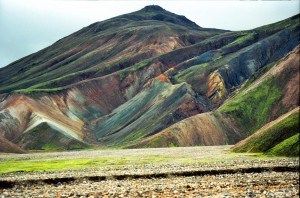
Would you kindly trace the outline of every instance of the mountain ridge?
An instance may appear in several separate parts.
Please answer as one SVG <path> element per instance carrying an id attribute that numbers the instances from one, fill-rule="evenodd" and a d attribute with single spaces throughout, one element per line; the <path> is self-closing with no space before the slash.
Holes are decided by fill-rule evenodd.
<path id="1" fill-rule="evenodd" d="M 101 77 L 101 72 L 106 75 L 120 69 L 128 67 L 135 59 L 139 60 L 145 57 L 150 58 L 160 53 L 169 51 L 190 43 L 189 39 L 196 40 L 202 37 L 207 37 L 200 32 L 198 33 L 187 32 L 187 37 L 175 37 L 179 32 L 186 31 L 180 26 L 171 23 L 166 26 L 162 26 L 160 25 L 167 24 L 160 21 L 151 21 L 159 26 L 150 25 L 145 27 L 151 27 L 151 33 L 149 42 L 156 44 L 152 47 L 148 44 L 142 45 L 144 41 L 142 35 L 147 35 L 148 30 L 142 26 L 140 30 L 138 30 L 142 36 L 136 37 L 135 30 L 130 27 L 124 28 L 120 25 L 120 33 L 122 36 L 117 38 L 118 33 L 111 32 L 107 34 L 105 32 L 99 41 L 96 36 L 91 35 L 87 41 L 85 34 L 95 27 L 84 28 L 78 32 L 66 37 L 62 40 L 55 43 L 48 48 L 39 52 L 33 56 L 28 56 L 29 65 L 20 69 L 16 72 L 11 71 L 9 72 L 5 71 L 7 67 L 0 69 L 8 74 L 12 72 L 18 75 L 18 71 L 22 74 L 21 79 L 24 78 L 23 83 L 17 87 L 21 87 L 31 81 L 38 82 L 42 80 L 39 76 L 50 76 L 50 80 L 61 76 L 61 68 L 68 66 L 68 67 L 76 69 L 71 73 L 83 72 L 80 78 L 85 78 L 94 73 L 98 73 Z M 137 55 L 131 55 L 130 60 L 126 60 L 127 55 L 125 54 L 124 47 L 132 45 L 130 44 L 135 43 L 137 44 L 134 48 L 140 48 L 138 53 L 128 51 L 128 56 L 135 53 Z M 105 44 L 107 42 L 107 50 L 111 50 L 110 45 L 116 46 L 119 42 L 123 44 L 114 49 L 115 52 L 108 54 L 104 54 Z M 114 58 L 117 54 L 120 57 L 124 56 L 123 61 L 120 63 L 116 64 L 108 62 L 111 58 L 110 57 Z M 55 48 L 53 55 L 45 55 L 46 50 L 50 54 L 52 48 L 62 44 L 65 45 L 59 51 Z M 1 76 L 2 82 L 8 79 L 7 84 L 14 82 L 9 74 L 8 76 Z M 33 70 L 37 76 L 35 81 L 32 76 L 30 81 L 29 76 L 32 72 L 30 72 L 26 77 L 26 70 L 28 73 L 28 70 Z M 30 59 L 41 55 L 46 57 L 42 60 L 38 62 L 36 61 L 32 62 Z M 50 58 L 62 50 L 64 51 L 58 58 L 52 59 Z M 156 35 L 156 29 L 159 28 L 160 36 L 164 30 L 166 35 L 162 37 Z M 69 52 L 65 50 L 68 46 L 73 47 L 72 41 L 75 39 L 74 44 L 76 48 L 72 48 Z M 174 46 L 169 46 L 162 48 L 165 42 L 172 44 Z M 90 52 L 87 53 L 87 50 L 93 50 L 95 55 Z M 47 75 L 45 75 L 45 69 L 49 70 Z M 128 44 L 123 42 L 124 40 L 128 40 Z M 168 26 L 172 29 L 170 33 L 169 32 Z M 111 26 L 115 26 L 115 24 L 108 23 Z M 88 58 L 82 59 L 82 55 Z M 77 38 L 79 33 L 81 38 Z M 153 36 L 154 41 L 150 41 Z M 98 49 L 101 45 L 103 49 Z M 90 67 L 94 67 L 96 69 L 91 69 Z M 84 38 L 86 40 L 79 41 Z M 84 60 L 84 64 L 80 64 Z M 37 68 L 41 66 L 41 70 Z M 68 55 L 65 58 L 64 54 Z M 210 34 L 205 32 L 204 32 L 204 34 Z M 172 31 L 176 31 L 173 34 Z M 101 63 L 101 66 L 97 61 Z M 113 43 L 109 41 L 114 41 Z M 97 67 L 102 67 L 102 69 Z"/>

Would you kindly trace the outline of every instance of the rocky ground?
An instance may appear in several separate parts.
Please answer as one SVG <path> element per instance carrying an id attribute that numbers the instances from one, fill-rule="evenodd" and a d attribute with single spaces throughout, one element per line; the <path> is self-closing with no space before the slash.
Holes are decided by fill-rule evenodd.
<path id="1" fill-rule="evenodd" d="M 261 173 L 246 173 L 226 174 L 202 176 L 193 176 L 185 177 L 181 176 L 147 179 L 142 178 L 136 179 L 128 178 L 123 180 L 109 179 L 101 181 L 91 181 L 83 178 L 75 181 L 64 183 L 48 184 L 44 183 L 30 184 L 24 183 L 9 189 L 1 189 L 0 194 L 4 197 L 299 197 L 299 172 L 263 172 Z"/>
<path id="2" fill-rule="evenodd" d="M 24 173 L 10 173 L 0 175 L 0 197 L 299 197 L 299 158 L 248 158 L 244 157 L 225 160 L 227 154 L 219 155 L 225 147 L 221 147 L 216 150 L 215 155 L 220 157 L 224 160 L 216 161 L 202 161 L 189 163 L 177 161 L 171 162 L 135 165 L 115 166 L 88 169 Z M 216 148 L 210 148 L 200 149 L 200 147 L 193 148 L 165 149 L 164 156 L 174 155 L 174 151 L 185 151 L 188 157 L 197 156 L 214 155 L 208 151 Z M 92 151 L 90 158 L 104 156 L 108 153 L 116 157 L 122 154 L 120 151 Z M 60 155 L 57 153 L 50 153 L 45 155 L 56 155 L 59 159 L 73 155 L 67 152 Z M 41 154 L 31 154 L 34 156 L 16 155 L 13 157 L 38 159 L 37 155 L 45 156 Z M 128 155 L 141 154 L 142 150 L 128 150 Z M 5 158 L 12 158 L 11 155 L 1 155 L 1 161 Z M 157 151 L 161 152 L 164 150 L 152 150 L 151 155 Z M 197 155 L 189 151 L 198 151 Z"/>

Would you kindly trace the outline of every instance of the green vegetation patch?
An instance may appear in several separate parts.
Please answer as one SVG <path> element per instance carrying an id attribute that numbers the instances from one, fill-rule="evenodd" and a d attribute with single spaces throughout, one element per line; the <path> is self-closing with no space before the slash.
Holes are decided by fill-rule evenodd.
<path id="1" fill-rule="evenodd" d="M 70 155 L 63 152 L 58 152 L 49 155 L 47 154 L 19 156 L 8 158 L 0 158 L 0 175 L 5 173 L 22 172 L 54 171 L 84 169 L 94 169 L 104 167 L 116 167 L 146 164 L 167 163 L 184 163 L 210 163 L 223 161 L 242 160 L 259 160 L 273 158 L 275 157 L 273 156 L 262 155 L 261 153 L 234 153 L 227 151 L 223 152 L 223 147 L 219 148 L 217 146 L 215 152 L 213 155 L 206 152 L 201 153 L 195 152 L 187 152 L 182 148 L 165 148 L 159 152 L 147 149 L 133 150 L 123 150 L 122 152 L 116 151 L 118 152 L 111 151 L 105 154 L 100 151 L 99 152 L 100 157 L 92 158 L 89 152 L 96 152 L 92 150 L 76 153 L 74 151 L 74 155 Z M 199 147 L 200 152 L 207 149 L 206 147 Z M 211 154 L 211 147 L 210 152 Z"/>
<path id="2" fill-rule="evenodd" d="M 109 166 L 135 165 L 141 164 L 145 164 L 158 163 L 172 161 L 172 158 L 170 157 L 151 155 L 147 155 L 145 156 L 127 156 L 119 158 L 110 158 L 104 157 L 106 158 L 84 159 L 78 159 L 56 160 L 47 159 L 37 160 L 27 160 L 29 159 L 18 160 L 14 159 L 5 161 L 0 161 L 0 174 L 6 173 L 17 172 L 29 172 L 44 171 L 67 170 L 76 169 L 93 168 L 97 168 Z"/>
<path id="3" fill-rule="evenodd" d="M 142 147 L 147 148 L 153 148 L 165 146 L 168 144 L 164 141 L 167 141 L 161 136 L 157 136 L 159 137 L 156 137 L 151 140 L 145 145 Z"/>
<path id="4" fill-rule="evenodd" d="M 268 155 L 279 156 L 295 157 L 299 156 L 299 133 L 297 133 L 297 134 L 285 140 L 278 144 L 267 152 L 266 154 Z"/>
<path id="5" fill-rule="evenodd" d="M 237 120 L 244 132 L 244 136 L 249 136 L 259 129 L 265 124 L 267 123 L 270 114 L 273 107 L 279 102 L 283 95 L 280 87 L 277 82 L 276 84 L 273 79 L 269 79 L 264 82 L 258 87 L 252 90 L 247 93 L 240 93 L 233 99 L 224 106 L 220 108 L 220 112 L 232 116 Z"/>
<path id="6" fill-rule="evenodd" d="M 265 130 L 243 145 L 239 147 L 234 150 L 236 152 L 266 152 L 270 154 L 279 155 L 289 155 L 294 156 L 292 155 L 296 153 L 295 149 L 299 151 L 299 144 L 297 149 L 297 145 L 294 150 L 288 151 L 289 148 L 293 148 L 295 144 L 299 143 L 299 113 L 296 112 L 283 120 L 275 124 L 271 127 Z M 298 136 L 297 135 L 298 132 Z M 298 141 L 297 138 L 298 137 Z"/>
<path id="7" fill-rule="evenodd" d="M 120 71 L 120 79 L 121 81 L 125 79 L 129 73 L 137 71 L 146 67 L 150 65 L 150 63 L 152 63 L 154 59 L 152 58 L 148 58 L 150 59 L 147 59 L 131 66 Z"/>
<path id="8" fill-rule="evenodd" d="M 177 141 L 173 138 L 171 139 L 165 136 L 167 135 L 163 134 L 160 134 L 160 135 L 155 137 L 149 141 L 144 145 L 141 147 L 146 148 L 155 148 L 168 147 L 172 148 L 170 147 L 178 147 Z"/>
<path id="9" fill-rule="evenodd" d="M 204 70 L 208 65 L 209 67 L 209 63 L 202 63 L 204 64 L 195 65 L 187 69 L 182 71 L 182 72 L 175 76 L 175 81 L 178 83 L 186 82 L 186 80 L 191 78 L 195 78 L 196 75 L 201 73 L 205 71 Z"/>
<path id="10" fill-rule="evenodd" d="M 43 89 L 35 89 L 29 88 L 25 89 L 21 89 L 13 91 L 12 93 L 25 94 L 29 94 L 40 93 L 45 92 L 43 93 L 48 93 L 52 92 L 55 93 L 65 89 L 65 87 L 59 87 L 61 88 L 57 88 Z"/>
<path id="11" fill-rule="evenodd" d="M 250 31 L 248 32 L 241 32 L 241 36 L 239 37 L 235 40 L 227 45 L 227 47 L 235 45 L 244 45 L 244 44 L 253 42 L 254 38 L 255 40 L 256 33 L 254 31 Z"/>

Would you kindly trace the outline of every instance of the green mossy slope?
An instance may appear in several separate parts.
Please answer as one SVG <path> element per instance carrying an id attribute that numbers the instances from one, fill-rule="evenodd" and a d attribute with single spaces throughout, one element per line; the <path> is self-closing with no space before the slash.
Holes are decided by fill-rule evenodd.
<path id="1" fill-rule="evenodd" d="M 297 134 L 283 141 L 275 146 L 267 152 L 268 155 L 281 156 L 286 156 L 290 157 L 295 156 L 299 156 L 299 133 L 297 133 Z"/>
<path id="2" fill-rule="evenodd" d="M 272 126 L 256 133 L 251 136 L 245 140 L 235 146 L 233 150 L 235 152 L 263 152 L 268 154 L 277 155 L 283 155 L 294 156 L 298 153 L 297 148 L 299 151 L 299 146 L 295 145 L 295 144 L 299 143 L 299 112 L 297 111 L 292 114 L 282 120 L 281 120 Z"/>
<path id="3" fill-rule="evenodd" d="M 234 117 L 240 125 L 243 131 L 246 136 L 250 136 L 252 134 L 264 125 L 267 121 L 273 107 L 277 102 L 279 102 L 283 94 L 281 90 L 280 85 L 276 83 L 276 79 L 269 79 L 261 84 L 260 86 L 246 94 L 241 94 L 225 105 L 221 107 L 220 112 Z"/>

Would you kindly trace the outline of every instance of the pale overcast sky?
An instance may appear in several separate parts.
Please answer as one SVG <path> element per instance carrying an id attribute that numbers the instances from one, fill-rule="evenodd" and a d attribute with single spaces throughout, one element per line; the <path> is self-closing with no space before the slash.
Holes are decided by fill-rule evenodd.
<path id="1" fill-rule="evenodd" d="M 299 13 L 300 5 L 299 0 L 289 1 L 211 1 L 173 0 L 175 1 L 159 0 L 152 1 L 144 0 L 130 0 L 114 1 L 95 0 L 91 1 L 77 0 L 0 0 L 0 67 L 5 66 L 14 61 L 39 50 L 50 45 L 61 38 L 66 36 L 92 23 L 110 18 L 119 15 L 135 11 L 141 9 L 145 6 L 154 4 L 159 5 L 165 9 L 174 13 L 185 16 L 202 27 L 217 28 L 231 30 L 244 30 L 279 21 Z"/>

